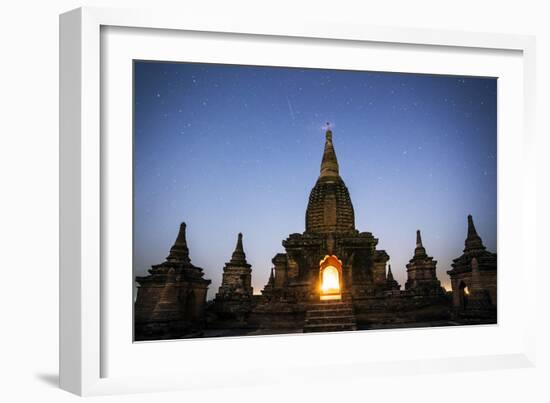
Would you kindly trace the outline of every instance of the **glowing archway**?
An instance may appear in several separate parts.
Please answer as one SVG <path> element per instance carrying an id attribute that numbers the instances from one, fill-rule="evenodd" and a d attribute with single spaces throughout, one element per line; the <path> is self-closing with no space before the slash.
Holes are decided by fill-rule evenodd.
<path id="1" fill-rule="evenodd" d="M 468 287 L 465 283 L 465 282 L 461 281 L 459 285 L 458 294 L 459 292 L 459 307 L 462 309 L 466 309 L 467 305 L 468 305 L 468 298 L 470 293 Z"/>
<path id="2" fill-rule="evenodd" d="M 324 293 L 330 293 L 339 292 L 340 288 L 339 281 L 339 275 L 338 270 L 332 266 L 328 266 L 322 271 L 321 290 Z"/>
<path id="3" fill-rule="evenodd" d="M 327 256 L 320 262 L 320 300 L 337 300 L 341 299 L 342 277 L 342 263 L 335 255 Z"/>

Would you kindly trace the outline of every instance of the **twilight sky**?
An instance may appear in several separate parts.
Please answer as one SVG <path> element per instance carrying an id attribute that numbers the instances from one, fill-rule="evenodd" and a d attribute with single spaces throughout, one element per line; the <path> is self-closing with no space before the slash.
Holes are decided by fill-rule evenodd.
<path id="1" fill-rule="evenodd" d="M 252 266 L 252 283 L 257 294 L 268 280 L 272 257 L 283 250 L 281 243 L 290 233 L 304 232 L 308 196 L 318 176 L 325 138 L 324 123 L 330 121 L 341 174 L 350 192 L 355 211 L 356 229 L 370 232 L 379 240 L 378 249 L 387 250 L 395 279 L 404 287 L 407 263 L 415 249 L 415 231 L 420 228 L 427 253 L 437 260 L 437 274 L 443 285 L 450 289 L 447 272 L 453 259 L 461 255 L 466 235 L 467 215 L 472 214 L 479 234 L 488 248 L 496 253 L 497 214 L 496 197 L 497 178 L 496 101 L 497 79 L 407 74 L 156 62 L 135 62 L 134 174 L 134 266 L 136 275 L 143 275 L 151 265 L 163 262 L 176 237 L 180 222 L 187 222 L 187 237 L 192 263 L 205 269 L 205 277 L 212 280 L 207 298 L 212 298 L 220 285 L 223 267 L 233 252 L 238 232 L 243 232 L 247 260 Z"/>

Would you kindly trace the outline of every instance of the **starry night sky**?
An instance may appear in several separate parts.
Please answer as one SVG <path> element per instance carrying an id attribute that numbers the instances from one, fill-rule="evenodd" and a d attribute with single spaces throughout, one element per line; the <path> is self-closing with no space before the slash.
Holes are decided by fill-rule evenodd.
<path id="1" fill-rule="evenodd" d="M 134 126 L 134 267 L 136 276 L 144 274 L 151 265 L 163 262 L 176 237 L 180 222 L 187 222 L 187 237 L 192 263 L 205 269 L 205 278 L 213 279 L 208 294 L 211 299 L 220 285 L 223 267 L 233 252 L 238 232 L 244 233 L 244 248 L 253 270 L 252 279 L 255 293 L 259 293 L 268 280 L 272 256 L 283 251 L 281 243 L 290 233 L 304 232 L 308 196 L 318 176 L 325 138 L 325 122 L 330 121 L 341 175 L 350 191 L 358 230 L 372 232 L 379 240 L 378 249 L 387 250 L 395 279 L 404 287 L 407 263 L 415 249 L 415 230 L 420 229 L 427 252 L 437 260 L 438 279 L 450 290 L 448 274 L 452 259 L 461 255 L 467 228 L 467 214 L 473 214 L 478 232 L 489 250 L 496 252 L 497 214 L 496 196 L 497 176 L 496 101 L 497 79 L 467 77 L 264 67 L 136 61 L 134 65 L 135 95 Z"/>

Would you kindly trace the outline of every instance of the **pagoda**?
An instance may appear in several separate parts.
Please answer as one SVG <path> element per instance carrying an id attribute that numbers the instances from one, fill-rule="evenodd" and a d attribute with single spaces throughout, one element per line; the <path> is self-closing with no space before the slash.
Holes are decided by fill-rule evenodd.
<path id="1" fill-rule="evenodd" d="M 437 261 L 433 260 L 433 257 L 427 255 L 426 250 L 423 245 L 420 230 L 417 230 L 416 235 L 416 246 L 414 251 L 414 255 L 406 266 L 407 270 L 407 281 L 405 284 L 405 290 L 413 292 L 416 294 L 440 294 L 444 293 L 444 289 L 442 289 L 440 282 L 437 278 L 436 271 L 436 267 Z"/>
<path id="2" fill-rule="evenodd" d="M 251 266 L 247 261 L 243 246 L 243 234 L 239 233 L 235 249 L 229 262 L 226 263 L 223 271 L 222 282 L 214 301 L 217 312 L 225 318 L 236 318 L 243 320 L 245 315 L 250 311 L 252 299 L 253 291 L 251 283 Z"/>
<path id="3" fill-rule="evenodd" d="M 135 339 L 140 340 L 168 338 L 183 334 L 199 334 L 204 324 L 204 311 L 207 289 L 211 281 L 203 278 L 203 269 L 192 265 L 186 239 L 186 223 L 181 223 L 177 237 L 164 263 L 153 265 L 149 271 L 149 275 L 136 277 L 136 281 L 139 285 L 135 305 Z"/>
<path id="4" fill-rule="evenodd" d="M 475 228 L 472 217 L 468 215 L 468 230 L 463 254 L 454 260 L 448 273 L 451 279 L 452 293 L 443 289 L 436 273 L 437 261 L 426 252 L 419 229 L 416 234 L 416 245 L 413 256 L 406 265 L 407 279 L 403 291 L 393 275 L 386 251 L 377 249 L 378 241 L 371 232 L 359 231 L 355 225 L 355 213 L 349 190 L 341 175 L 331 129 L 327 127 L 319 174 L 310 192 L 305 215 L 305 230 L 300 233 L 292 233 L 282 241 L 283 250 L 273 256 L 269 277 L 260 295 L 253 295 L 251 266 L 247 261 L 243 245 L 243 235 L 239 232 L 234 252 L 223 268 L 222 281 L 214 300 L 205 305 L 206 292 L 211 280 L 204 279 L 202 269 L 192 265 L 185 236 L 186 227 L 183 222 L 175 242 L 166 261 L 149 269 L 149 275 L 135 278 L 139 285 L 135 307 L 135 328 L 136 340 L 189 337 L 339 331 L 417 326 L 439 326 L 453 324 L 496 323 L 496 254 L 487 251 Z"/>
<path id="5" fill-rule="evenodd" d="M 451 279 L 451 283 L 453 296 L 453 307 L 458 311 L 465 311 L 471 309 L 479 309 L 481 305 L 487 308 L 492 307 L 496 316 L 497 292 L 497 255 L 487 250 L 476 230 L 472 216 L 468 214 L 468 222 L 467 235 L 463 252 L 461 256 L 453 260 L 452 269 L 447 272 Z"/>
<path id="6" fill-rule="evenodd" d="M 391 265 L 389 265 L 388 268 L 386 284 L 386 289 L 389 291 L 394 291 L 399 292 L 401 287 L 398 282 L 394 279 L 393 274 L 391 269 Z"/>
<path id="7" fill-rule="evenodd" d="M 341 176 L 334 146 L 332 130 L 328 126 L 325 136 L 325 142 L 319 176 L 310 194 L 305 216 L 305 231 L 301 233 L 292 233 L 282 243 L 286 253 L 277 253 L 273 259 L 274 269 L 274 278 L 269 288 L 269 297 L 302 303 L 321 300 L 325 293 L 340 299 L 373 295 L 386 289 L 386 263 L 389 257 L 385 251 L 375 249 L 378 241 L 370 232 L 359 232 L 355 227 L 354 209 L 348 189 Z M 328 289 L 327 282 L 331 284 Z"/>

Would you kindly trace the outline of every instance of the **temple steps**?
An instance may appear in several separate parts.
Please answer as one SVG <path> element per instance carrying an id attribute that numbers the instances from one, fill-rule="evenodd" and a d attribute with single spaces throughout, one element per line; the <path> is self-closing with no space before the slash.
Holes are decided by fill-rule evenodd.
<path id="1" fill-rule="evenodd" d="M 347 324 L 355 324 L 353 316 L 348 315 L 344 316 L 331 316 L 329 317 L 325 316 L 315 317 L 311 317 L 306 320 L 307 325 L 325 325 L 329 322 L 336 325 Z"/>
<path id="2" fill-rule="evenodd" d="M 343 301 L 327 301 L 325 302 L 311 303 L 309 306 L 310 309 L 317 310 L 335 309 L 348 308 L 353 309 L 353 306 L 351 302 Z"/>
<path id="3" fill-rule="evenodd" d="M 349 316 L 353 316 L 353 311 L 349 309 L 332 309 L 326 311 L 318 310 L 310 311 L 306 314 L 306 318 L 319 317 L 332 317 Z"/>
<path id="4" fill-rule="evenodd" d="M 353 306 L 350 302 L 336 301 L 327 301 L 325 302 L 313 303 L 307 311 L 304 326 L 304 332 L 319 332 L 342 331 L 348 331 L 357 329 L 356 321 L 354 313 Z"/>

